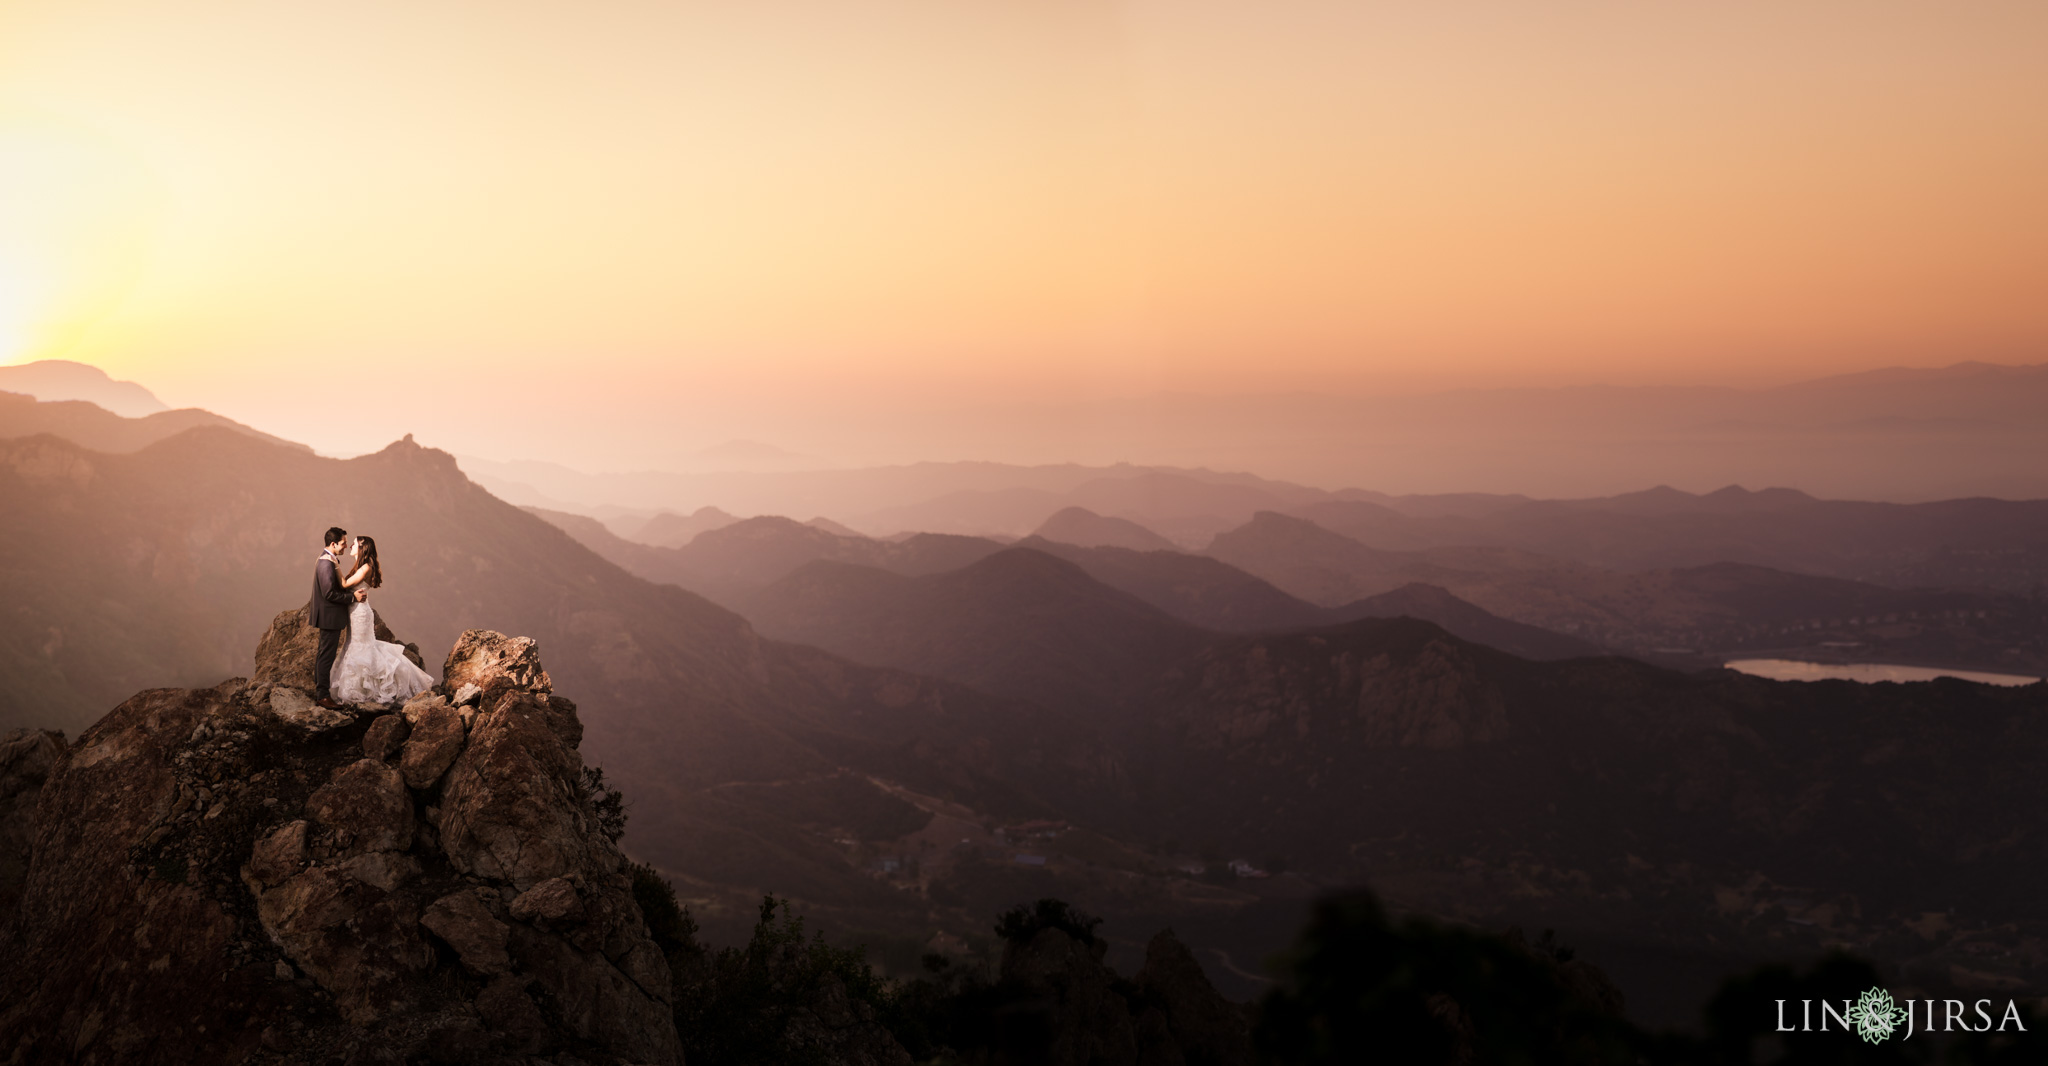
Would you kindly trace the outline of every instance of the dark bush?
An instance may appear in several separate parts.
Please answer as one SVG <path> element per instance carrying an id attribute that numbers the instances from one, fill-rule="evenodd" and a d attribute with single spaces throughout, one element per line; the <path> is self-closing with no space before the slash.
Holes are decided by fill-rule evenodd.
<path id="1" fill-rule="evenodd" d="M 1000 915 L 995 925 L 995 931 L 1003 940 L 1019 944 L 1027 943 L 1040 931 L 1046 928 L 1056 928 L 1084 944 L 1092 946 L 1098 941 L 1093 931 L 1103 920 L 1087 914 L 1058 899 L 1042 898 L 1032 905 L 1019 904 Z"/>

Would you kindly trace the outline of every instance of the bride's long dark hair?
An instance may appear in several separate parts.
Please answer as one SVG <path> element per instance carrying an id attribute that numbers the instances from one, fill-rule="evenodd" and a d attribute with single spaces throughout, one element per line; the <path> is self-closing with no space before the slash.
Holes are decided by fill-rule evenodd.
<path id="1" fill-rule="evenodd" d="M 376 546 L 373 538 L 366 536 L 358 536 L 358 562 L 369 566 L 370 570 L 363 583 L 367 587 L 376 588 L 381 586 L 381 566 L 378 560 Z"/>

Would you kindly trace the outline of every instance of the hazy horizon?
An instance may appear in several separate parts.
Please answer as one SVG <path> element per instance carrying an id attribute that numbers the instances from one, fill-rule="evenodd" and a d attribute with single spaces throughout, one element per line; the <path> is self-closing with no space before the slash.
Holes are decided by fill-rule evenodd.
<path id="1" fill-rule="evenodd" d="M 1606 3 L 1425 12 L 1317 2 L 1280 11 L 1101 0 L 959 8 L 907 0 L 607 8 L 358 5 L 345 15 L 212 2 L 168 12 L 124 0 L 103 5 L 13 4 L 0 14 L 0 364 L 61 356 L 145 383 L 172 406 L 199 406 L 342 455 L 412 434 L 459 452 L 626 470 L 740 438 L 856 464 L 928 458 L 1223 463 L 1300 479 L 1357 480 L 1297 459 L 1149 441 L 1137 428 L 1166 397 L 1377 396 L 1570 385 L 1764 387 L 1888 366 L 2042 362 L 2048 346 L 2048 65 L 2038 61 L 2048 15 L 2039 5 L 1741 4 L 1684 12 Z"/>

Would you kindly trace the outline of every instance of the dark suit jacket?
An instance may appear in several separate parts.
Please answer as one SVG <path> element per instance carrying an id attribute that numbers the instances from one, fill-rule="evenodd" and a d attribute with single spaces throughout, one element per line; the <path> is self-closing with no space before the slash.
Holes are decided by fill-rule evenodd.
<path id="1" fill-rule="evenodd" d="M 323 555 L 316 564 L 313 594 L 307 612 L 309 620 L 316 628 L 326 630 L 341 630 L 348 628 L 348 616 L 353 603 L 353 591 L 342 586 L 335 561 Z"/>

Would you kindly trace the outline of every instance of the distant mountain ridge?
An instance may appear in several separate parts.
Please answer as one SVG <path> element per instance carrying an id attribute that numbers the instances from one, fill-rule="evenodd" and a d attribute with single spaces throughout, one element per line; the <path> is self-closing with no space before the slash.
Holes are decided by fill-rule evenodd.
<path id="1" fill-rule="evenodd" d="M 0 367 L 0 391 L 24 394 L 46 402 L 67 401 L 85 401 L 125 418 L 141 418 L 169 410 L 152 392 L 135 382 L 114 380 L 98 367 L 72 361 L 51 359 Z"/>
<path id="2" fill-rule="evenodd" d="M 1177 545 L 1140 524 L 1127 519 L 1101 516 L 1081 506 L 1071 506 L 1056 512 L 1037 528 L 1032 535 L 1046 540 L 1086 547 L 1112 547 L 1140 551 L 1178 551 Z"/>
<path id="3" fill-rule="evenodd" d="M 957 537 L 892 543 L 844 537 L 785 519 L 743 521 L 671 551 L 622 541 L 593 520 L 585 535 L 739 581 L 775 572 L 867 581 L 859 603 L 908 597 L 919 655 L 954 655 L 1035 702 L 774 640 L 704 598 L 634 577 L 547 522 L 495 498 L 462 475 L 451 456 L 404 441 L 351 461 L 327 460 L 220 428 L 200 428 L 123 455 L 93 452 L 50 436 L 0 440 L 0 535 L 21 565 L 0 569 L 0 706 L 10 721 L 96 711 L 183 668 L 214 681 L 253 644 L 248 628 L 303 600 L 318 531 L 333 523 L 380 538 L 388 581 L 371 602 L 433 658 L 471 624 L 535 636 L 558 685 L 579 695 L 587 751 L 636 801 L 627 846 L 676 876 L 712 921 L 747 893 L 771 888 L 807 901 L 838 928 L 889 929 L 909 938 L 980 927 L 991 907 L 1052 894 L 1110 913 L 1210 915 L 1256 912 L 1256 894 L 1178 874 L 1175 855 L 1276 856 L 1320 884 L 1370 878 L 1396 905 L 1467 921 L 1593 931 L 1659 948 L 1767 956 L 1845 941 L 1936 981 L 1987 980 L 2015 989 L 2048 988 L 2048 966 L 2027 946 L 2048 921 L 2031 876 L 2043 813 L 2034 799 L 2048 735 L 2043 686 L 1784 684 L 1714 672 L 1684 674 L 1612 657 L 1531 663 L 1405 617 L 1183 640 L 1192 627 L 1049 552 Z M 1431 553 L 1428 566 L 1558 594 L 1588 568 L 1498 547 Z M 1594 572 L 1623 595 L 1671 596 L 1684 605 L 1742 602 L 1757 568 L 1736 566 L 1635 575 Z M 990 828 L 1028 819 L 1070 822 L 1045 866 L 1017 863 Z M 1804 577 L 1798 595 L 1880 612 L 1893 590 Z M 914 617 L 926 602 L 980 604 L 981 615 L 945 625 Z M 922 881 L 884 876 L 882 856 L 917 858 Z M 1952 933 L 1931 941 L 1913 931 L 1928 912 L 1943 913 Z M 1230 576 L 1216 559 L 1163 574 Z M 1129 649 L 1090 660 L 1091 648 L 1113 638 Z M 822 562 L 785 547 L 846 553 Z"/>
<path id="4" fill-rule="evenodd" d="M 1268 512 L 1216 540 L 1207 553 L 1311 602 L 1332 608 L 1416 582 L 1436 585 L 1496 616 L 1593 641 L 1626 654 L 1724 655 L 1799 647 L 1802 656 L 1837 654 L 1829 646 L 1856 649 L 1855 654 L 1876 660 L 2036 673 L 2048 664 L 2048 605 L 2036 598 L 1969 589 L 1904 589 L 1731 562 L 1630 571 L 1609 570 L 1507 547 L 1435 548 L 1399 552 L 1374 548 L 1303 518 Z"/>
<path id="5" fill-rule="evenodd" d="M 48 434 L 100 451 L 115 453 L 133 452 L 192 429 L 206 427 L 226 429 L 275 445 L 311 453 L 308 447 L 265 434 L 234 421 L 199 409 L 166 410 L 133 419 L 117 415 L 95 404 L 80 400 L 40 401 L 31 396 L 0 391 L 0 440 Z"/>
<path id="6" fill-rule="evenodd" d="M 619 539 L 593 518 L 527 507 L 608 560 L 647 580 L 680 585 L 761 622 L 755 613 L 777 603 L 776 622 L 765 624 L 792 639 L 831 647 L 862 661 L 889 663 L 897 659 L 864 657 L 873 647 L 839 642 L 804 627 L 787 601 L 765 596 L 776 584 L 818 562 L 835 562 L 910 577 L 955 571 L 1007 550 L 1003 544 L 984 539 L 922 533 L 895 542 L 838 534 L 784 518 L 765 516 L 725 527 L 682 550 L 656 548 Z M 1219 560 L 1167 550 L 1149 551 L 1064 544 L 1034 536 L 1009 547 L 1035 550 L 1073 563 L 1095 581 L 1145 602 L 1188 625 L 1220 632 L 1251 632 L 1312 627 L 1359 618 L 1406 614 L 1435 622 L 1465 638 L 1540 660 L 1602 653 L 1597 644 L 1496 617 L 1441 590 L 1401 590 L 1324 608 L 1295 597 Z M 896 587 L 885 584 L 847 585 L 876 595 Z M 841 613 L 855 608 L 844 598 L 832 601 Z"/>

